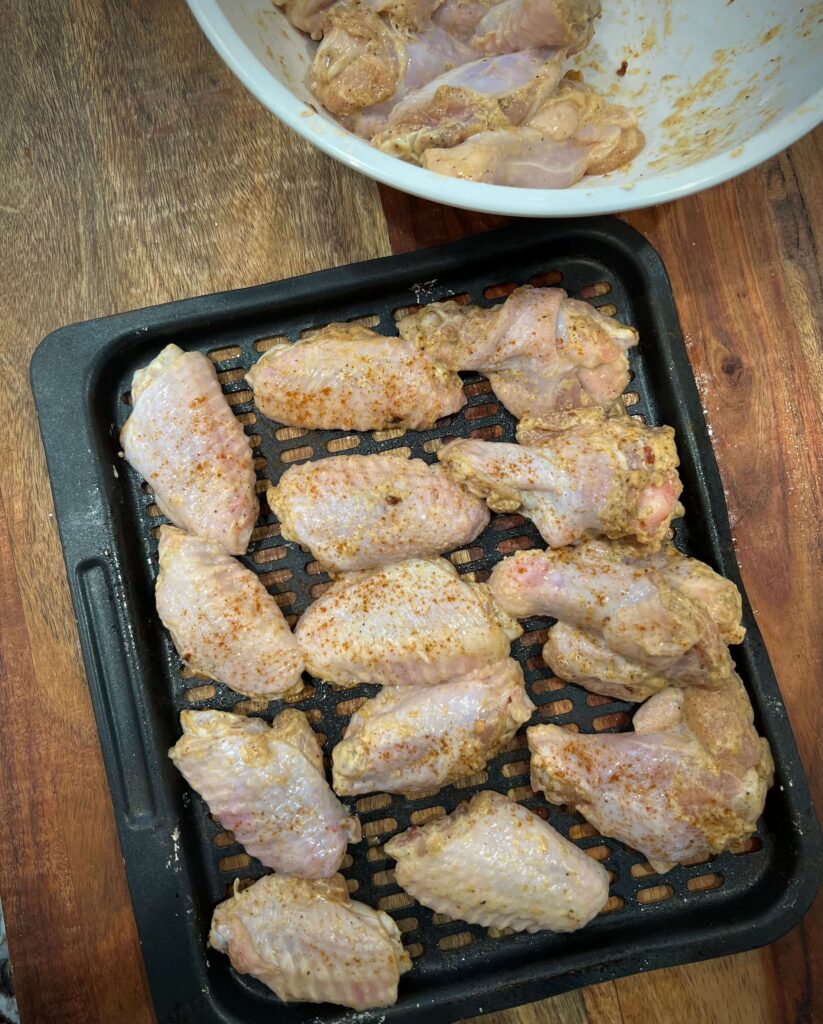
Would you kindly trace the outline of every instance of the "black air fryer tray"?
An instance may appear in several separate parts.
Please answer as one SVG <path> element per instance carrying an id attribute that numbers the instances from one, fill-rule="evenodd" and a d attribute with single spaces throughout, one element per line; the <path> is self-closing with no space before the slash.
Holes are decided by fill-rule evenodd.
<path id="1" fill-rule="evenodd" d="M 255 879 L 265 872 L 216 824 L 165 755 L 179 735 L 178 711 L 211 706 L 273 716 L 282 703 L 256 703 L 184 671 L 156 614 L 153 596 L 160 514 L 146 488 L 119 456 L 118 432 L 129 413 L 130 378 L 168 343 L 203 350 L 214 360 L 227 396 L 253 442 L 263 508 L 245 563 L 259 573 L 292 622 L 329 581 L 308 553 L 282 538 L 263 494 L 288 465 L 308 459 L 404 448 L 432 463 L 439 439 L 452 435 L 514 440 L 514 423 L 478 374 L 464 374 L 468 403 L 462 412 L 426 431 L 363 433 L 285 429 L 256 414 L 243 374 L 276 337 L 297 338 L 304 330 L 335 321 L 361 321 L 392 334 L 398 309 L 463 294 L 478 304 L 497 302 L 517 283 L 557 284 L 639 328 L 641 343 L 629 353 L 633 376 L 626 400 L 630 412 L 676 429 L 687 515 L 674 526 L 678 546 L 740 584 L 723 493 L 663 264 L 645 239 L 614 219 L 579 222 L 526 222 L 439 248 L 350 266 L 259 287 L 188 300 L 63 328 L 46 337 L 32 359 L 31 372 L 75 610 L 143 952 L 158 1016 L 162 1022 L 343 1021 L 358 1016 L 335 1006 L 284 1005 L 262 985 L 233 971 L 226 957 L 206 948 L 210 915 L 235 880 Z M 821 875 L 820 835 L 787 716 L 752 611 L 744 598 L 745 643 L 733 652 L 755 707 L 758 730 L 770 740 L 777 772 L 757 834 L 743 854 L 725 854 L 657 876 L 639 854 L 595 833 L 579 816 L 549 807 L 549 821 L 608 867 L 613 879 L 608 909 L 584 930 L 567 936 L 502 934 L 435 915 L 399 891 L 382 846 L 390 835 L 455 806 L 481 788 L 494 788 L 546 813 L 547 805 L 530 791 L 524 733 L 482 773 L 425 800 L 376 795 L 349 802 L 362 819 L 365 840 L 351 849 L 342 869 L 354 897 L 386 910 L 397 920 L 415 966 L 402 980 L 398 1005 L 363 1016 L 391 1022 L 443 1022 L 509 1006 L 626 974 L 742 950 L 772 941 L 802 918 Z M 523 664 L 538 723 L 551 721 L 589 731 L 629 728 L 631 706 L 555 680 L 539 656 L 549 619 L 532 619 L 512 652 Z M 529 520 L 497 515 L 478 541 L 451 556 L 461 573 L 485 580 L 496 561 L 515 549 L 544 545 Z M 311 680 L 292 705 L 305 710 L 332 750 L 354 705 L 371 687 L 333 692 Z"/>

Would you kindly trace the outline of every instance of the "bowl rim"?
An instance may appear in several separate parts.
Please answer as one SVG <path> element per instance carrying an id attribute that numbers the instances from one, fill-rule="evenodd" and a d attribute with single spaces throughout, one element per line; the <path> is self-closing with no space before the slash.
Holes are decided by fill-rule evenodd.
<path id="1" fill-rule="evenodd" d="M 388 186 L 434 202 L 479 212 L 523 217 L 553 217 L 582 216 L 629 211 L 663 203 L 707 189 L 748 170 L 784 150 L 823 120 L 823 87 L 812 93 L 795 109 L 734 147 L 675 172 L 650 176 L 630 185 L 607 185 L 594 188 L 536 189 L 471 182 L 441 175 L 384 153 L 319 114 L 282 84 L 256 56 L 223 13 L 219 0 L 187 0 L 190 10 L 217 53 L 243 85 L 275 116 L 320 150 L 353 169 Z M 319 120 L 324 127 L 319 132 L 315 126 Z M 345 139 L 345 146 L 334 137 Z"/>

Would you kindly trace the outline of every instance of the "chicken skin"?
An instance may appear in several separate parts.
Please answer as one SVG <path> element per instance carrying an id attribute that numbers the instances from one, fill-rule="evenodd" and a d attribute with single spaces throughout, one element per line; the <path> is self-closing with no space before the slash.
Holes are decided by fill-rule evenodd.
<path id="1" fill-rule="evenodd" d="M 526 694 L 522 670 L 517 662 L 509 658 L 454 681 L 435 686 L 386 687 L 354 713 L 343 737 L 333 752 L 333 787 L 338 794 L 347 796 L 373 792 L 401 793 L 410 798 L 441 787 L 481 770 L 511 739 L 520 725 L 529 719 L 535 707 Z"/>
<path id="2" fill-rule="evenodd" d="M 223 394 L 211 359 L 199 352 L 184 352 L 174 344 L 168 346 L 146 367 L 135 373 L 131 391 L 133 410 L 121 431 L 120 440 L 126 459 L 152 487 L 158 507 L 175 525 L 217 543 L 232 555 L 245 553 L 258 512 L 251 447 L 240 422 L 236 419 Z"/>
<path id="3" fill-rule="evenodd" d="M 550 416 L 557 411 L 579 407 L 608 406 L 617 400 L 630 379 L 626 350 L 638 343 L 638 332 L 601 313 L 587 303 L 569 298 L 562 289 L 525 287 L 517 288 L 502 304 L 488 309 L 449 301 L 433 303 L 398 321 L 399 333 L 440 365 L 453 370 L 475 370 L 487 375 L 498 397 L 517 419 Z"/>
<path id="4" fill-rule="evenodd" d="M 412 559 L 369 572 L 355 573 L 334 583 L 301 617 L 294 631 L 311 675 L 340 687 L 372 682 L 387 686 L 425 686 L 449 682 L 508 657 L 511 640 L 523 632 L 517 623 L 498 609 L 486 585 L 463 581 L 449 561 L 442 559 Z"/>
<path id="5" fill-rule="evenodd" d="M 489 4 L 473 31 L 472 42 L 477 49 L 487 53 L 505 53 L 518 51 L 531 46 L 548 46 L 561 47 L 570 54 L 577 53 L 588 45 L 594 31 L 594 19 L 600 14 L 600 0 L 502 0 L 502 2 Z M 449 15 L 447 11 L 438 20 L 441 26 Z M 446 0 L 457 6 L 460 0 Z"/>
<path id="6" fill-rule="evenodd" d="M 424 27 L 430 23 L 434 12 L 443 0 L 361 0 L 362 6 L 376 14 L 382 14 L 390 18 L 393 25 L 410 30 Z M 275 0 L 277 6 L 283 10 L 291 24 L 310 35 L 312 39 L 319 40 L 323 37 L 326 12 L 339 0 Z"/>
<path id="7" fill-rule="evenodd" d="M 236 971 L 254 976 L 285 1001 L 340 1004 L 358 1011 L 395 1004 L 400 975 L 411 968 L 411 960 L 403 948 L 397 924 L 386 914 L 351 899 L 342 876 L 313 881 L 270 874 L 219 904 L 213 914 L 208 945 L 228 955 Z"/>
<path id="8" fill-rule="evenodd" d="M 417 163 L 424 151 L 431 147 L 452 147 L 480 131 L 518 125 L 536 111 L 556 87 L 561 75 L 565 50 L 529 48 L 523 51 L 482 58 L 450 69 L 405 97 L 393 107 L 387 118 L 385 127 L 372 138 L 373 145 L 392 155 Z"/>
<path id="9" fill-rule="evenodd" d="M 422 827 L 414 827 L 385 843 L 385 852 L 396 860 L 395 875 L 399 885 L 422 904 L 440 913 L 483 926 L 533 932 L 545 929 L 557 932 L 570 932 L 585 926 L 603 907 L 608 897 L 608 876 L 606 870 L 534 813 L 497 792 L 483 791 L 452 813 Z"/>
<path id="10" fill-rule="evenodd" d="M 416 556 L 433 556 L 473 541 L 490 520 L 486 505 L 453 480 L 444 467 L 388 452 L 365 456 L 349 455 L 290 467 L 266 496 L 270 507 L 281 522 L 281 536 L 309 548 L 320 563 L 332 573 L 370 568 Z"/>
<path id="11" fill-rule="evenodd" d="M 603 835 L 613 837 L 640 851 L 657 871 L 664 872 L 679 863 L 738 848 L 755 831 L 773 775 L 773 764 L 767 741 L 757 736 L 751 705 L 739 679 L 734 677 L 720 689 L 670 688 L 655 695 L 635 713 L 632 733 L 580 735 L 552 725 L 531 727 L 527 732 L 530 750 L 532 788 L 543 792 L 549 801 L 574 805 Z"/>
<path id="12" fill-rule="evenodd" d="M 433 426 L 438 419 L 459 411 L 466 401 L 459 375 L 437 366 L 403 339 L 384 336 L 354 324 L 331 324 L 295 342 L 270 347 L 245 377 L 254 391 L 256 405 L 265 417 L 290 426 L 323 429 L 373 430 L 400 427 L 423 429 Z"/>
<path id="13" fill-rule="evenodd" d="M 302 684 L 303 658 L 297 643 L 274 598 L 268 593 L 256 574 L 231 557 L 217 544 L 184 533 L 173 527 L 163 526 L 161 530 L 159 547 L 160 569 L 156 584 L 156 603 L 161 620 L 171 634 L 180 657 L 194 671 L 226 684 L 239 693 L 256 697 L 278 698 L 299 690 Z"/>
<path id="14" fill-rule="evenodd" d="M 742 639 L 740 626 L 741 602 L 736 586 L 695 560 L 685 558 L 669 544 L 659 555 L 644 560 L 641 549 L 627 544 L 590 540 L 570 548 L 542 551 L 521 551 L 497 564 L 489 583 L 497 603 L 516 618 L 547 614 L 561 620 L 551 631 L 542 655 L 558 676 L 615 698 L 641 701 L 669 685 L 718 685 L 733 673 L 733 664 L 713 611 L 735 641 Z M 713 597 L 707 604 L 688 595 L 690 580 L 697 579 L 699 592 Z"/>
<path id="15" fill-rule="evenodd" d="M 469 62 L 480 55 L 468 45 L 459 41 L 431 22 L 417 31 L 396 25 L 391 17 L 382 15 L 360 0 L 339 0 L 325 15 L 323 23 L 324 37 L 317 50 L 310 74 L 311 91 L 330 113 L 354 120 L 345 122 L 360 135 L 370 137 L 381 127 L 393 106 L 409 93 L 420 88 L 450 68 Z"/>
<path id="16" fill-rule="evenodd" d="M 310 77 L 311 90 L 327 110 L 343 119 L 343 123 L 362 137 L 371 139 L 382 131 L 396 106 L 437 79 L 483 57 L 515 55 L 515 62 L 503 62 L 502 67 L 516 68 L 520 52 L 533 49 L 558 51 L 558 61 L 587 43 L 599 5 L 591 0 L 510 0 L 495 4 L 449 0 L 444 4 L 413 2 L 376 3 L 371 0 L 338 0 L 322 17 L 323 38 L 317 50 Z M 540 95 L 547 99 L 553 85 Z M 552 72 L 556 84 L 560 69 Z"/>
<path id="17" fill-rule="evenodd" d="M 492 510 L 502 512 L 520 511 L 532 520 L 548 545 L 555 548 L 570 544 L 592 533 L 615 538 L 632 538 L 657 550 L 665 538 L 672 518 L 683 513 L 678 500 L 682 487 L 676 468 L 679 463 L 672 427 L 649 428 L 630 416 L 618 416 L 556 432 L 538 447 L 458 438 L 442 447 L 437 454 L 457 480 L 485 499 Z"/>
<path id="18" fill-rule="evenodd" d="M 633 110 L 609 103 L 600 95 L 581 83 L 563 79 L 556 92 L 518 126 L 490 127 L 449 148 L 430 147 L 421 157 L 422 166 L 435 172 L 463 179 L 507 186 L 556 189 L 570 187 L 586 175 L 605 174 L 622 166 L 634 158 L 644 146 L 645 139 Z"/>
<path id="19" fill-rule="evenodd" d="M 170 758 L 220 821 L 251 854 L 276 871 L 304 878 L 323 878 L 333 875 L 339 868 L 348 843 L 361 840 L 359 820 L 349 816 L 325 780 L 320 744 L 303 712 L 290 709 L 282 712 L 270 726 L 265 720 L 219 711 L 183 711 L 180 717 L 184 735 L 169 752 Z"/>

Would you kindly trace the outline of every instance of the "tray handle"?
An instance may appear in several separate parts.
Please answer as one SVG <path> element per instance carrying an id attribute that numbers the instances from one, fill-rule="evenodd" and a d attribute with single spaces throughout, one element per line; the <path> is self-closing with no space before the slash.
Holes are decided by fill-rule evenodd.
<path id="1" fill-rule="evenodd" d="M 91 654 L 87 662 L 89 685 L 105 726 L 101 739 L 109 770 L 111 786 L 116 790 L 116 800 L 122 808 L 125 822 L 129 828 L 139 830 L 153 827 L 157 821 L 157 803 L 151 782 L 151 775 L 138 702 L 136 678 L 123 641 L 131 635 L 124 617 L 120 612 L 108 568 L 101 559 L 88 559 L 76 565 L 76 577 L 82 615 L 78 623 L 84 647 Z M 130 685 L 108 688 L 107 680 L 127 680 Z"/>

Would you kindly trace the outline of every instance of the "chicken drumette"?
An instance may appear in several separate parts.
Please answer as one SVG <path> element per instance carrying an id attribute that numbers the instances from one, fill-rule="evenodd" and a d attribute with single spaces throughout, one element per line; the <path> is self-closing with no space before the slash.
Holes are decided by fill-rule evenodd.
<path id="1" fill-rule="evenodd" d="M 632 538 L 656 550 L 664 541 L 672 518 L 683 513 L 678 500 L 682 486 L 676 471 L 679 463 L 671 427 L 650 428 L 628 415 L 605 417 L 602 409 L 583 410 L 589 420 L 560 431 L 542 431 L 522 423 L 517 435 L 541 433 L 539 446 L 458 439 L 439 449 L 438 456 L 458 481 L 485 498 L 493 511 L 512 512 L 520 510 L 532 520 L 550 547 L 562 547 L 593 533 L 615 538 Z"/>
<path id="2" fill-rule="evenodd" d="M 553 725 L 531 727 L 527 732 L 530 750 L 532 786 L 554 803 L 574 805 L 603 835 L 613 837 L 642 852 L 656 870 L 663 872 L 680 863 L 740 847 L 756 828 L 773 775 L 773 764 L 767 741 L 756 734 L 751 703 L 736 675 L 719 688 L 665 689 L 651 698 L 635 713 L 632 733 L 578 735 Z"/>
<path id="3" fill-rule="evenodd" d="M 561 288 L 518 287 L 500 306 L 486 308 L 449 301 L 432 303 L 398 322 L 399 333 L 440 365 L 453 370 L 475 370 L 487 375 L 497 396 L 516 418 L 548 417 L 560 410 L 594 406 L 612 406 L 630 380 L 626 350 L 638 343 L 638 332 L 601 313 L 586 302 L 569 298 Z"/>
<path id="4" fill-rule="evenodd" d="M 742 640 L 740 595 L 735 586 L 699 561 L 682 556 L 670 543 L 651 557 L 635 545 L 593 540 L 557 550 L 519 552 L 497 564 L 489 582 L 497 604 L 518 618 L 544 614 L 560 620 L 550 631 L 543 657 L 558 676 L 619 699 L 642 700 L 669 685 L 717 685 L 730 677 L 734 667 L 725 644 Z"/>

